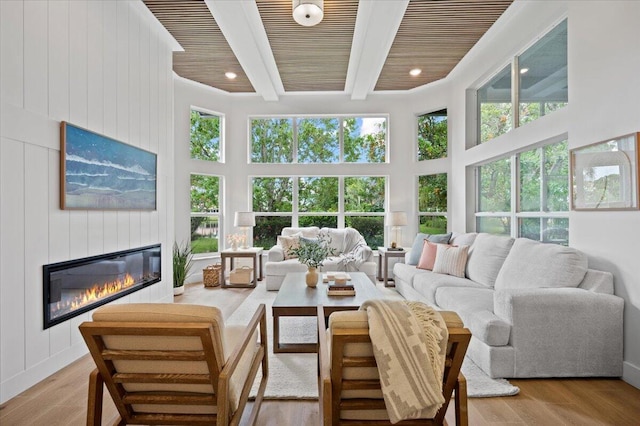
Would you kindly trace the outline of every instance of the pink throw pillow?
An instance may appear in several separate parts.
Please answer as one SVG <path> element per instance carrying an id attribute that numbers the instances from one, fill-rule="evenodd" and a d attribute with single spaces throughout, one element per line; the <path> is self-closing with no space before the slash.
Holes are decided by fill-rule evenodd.
<path id="1" fill-rule="evenodd" d="M 434 266 L 437 250 L 438 244 L 430 242 L 425 239 L 423 244 L 423 248 L 417 267 L 418 269 L 432 270 Z"/>

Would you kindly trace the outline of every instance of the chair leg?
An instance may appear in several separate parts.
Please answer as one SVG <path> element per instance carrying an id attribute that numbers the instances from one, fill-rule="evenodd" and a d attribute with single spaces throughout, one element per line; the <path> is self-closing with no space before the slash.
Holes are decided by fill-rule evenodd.
<path id="1" fill-rule="evenodd" d="M 100 426 L 102 418 L 103 394 L 103 386 L 104 382 L 102 377 L 98 370 L 94 369 L 90 375 L 89 380 L 87 411 L 87 426 Z"/>
<path id="2" fill-rule="evenodd" d="M 466 378 L 460 373 L 455 387 L 455 408 L 456 426 L 468 426 L 467 396 Z"/>

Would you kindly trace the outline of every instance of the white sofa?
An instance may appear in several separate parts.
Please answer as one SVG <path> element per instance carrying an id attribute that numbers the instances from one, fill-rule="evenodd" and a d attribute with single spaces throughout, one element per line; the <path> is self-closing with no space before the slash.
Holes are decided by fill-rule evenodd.
<path id="1" fill-rule="evenodd" d="M 295 228 L 286 226 L 281 232 L 281 236 L 288 237 L 296 235 L 308 238 L 317 238 L 321 233 L 328 236 L 330 240 L 329 245 L 334 249 L 335 255 L 328 258 L 320 269 L 322 271 L 357 271 L 364 272 L 375 283 L 376 265 L 372 251 L 366 244 L 364 239 L 356 229 L 347 227 L 342 229 L 310 227 Z M 268 252 L 268 257 L 265 266 L 266 286 L 267 290 L 279 290 L 285 275 L 290 272 L 303 272 L 307 271 L 306 265 L 300 263 L 297 258 L 285 259 L 285 251 L 280 243 L 271 248 Z"/>
<path id="2" fill-rule="evenodd" d="M 623 356 L 623 299 L 614 295 L 613 278 L 612 273 L 588 269 L 587 255 L 575 249 L 552 244 L 545 244 L 523 238 L 514 238 L 482 234 L 454 234 L 450 243 L 454 245 L 470 245 L 464 278 L 435 273 L 409 264 L 411 252 L 406 255 L 404 263 L 394 264 L 395 286 L 406 299 L 422 301 L 438 308 L 457 312 L 473 335 L 467 355 L 490 376 L 496 378 L 621 376 Z"/>

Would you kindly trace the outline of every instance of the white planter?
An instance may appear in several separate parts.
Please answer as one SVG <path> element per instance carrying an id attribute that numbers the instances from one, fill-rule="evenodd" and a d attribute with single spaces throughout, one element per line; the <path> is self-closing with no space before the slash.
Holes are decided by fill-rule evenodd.
<path id="1" fill-rule="evenodd" d="M 174 296 L 180 295 L 184 293 L 184 285 L 182 286 L 173 288 L 173 292 Z"/>

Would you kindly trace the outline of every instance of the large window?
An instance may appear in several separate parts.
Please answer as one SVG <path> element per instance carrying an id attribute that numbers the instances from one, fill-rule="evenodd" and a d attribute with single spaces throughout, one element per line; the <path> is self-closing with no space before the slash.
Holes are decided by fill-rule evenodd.
<path id="1" fill-rule="evenodd" d="M 190 116 L 190 146 L 191 158 L 208 161 L 221 161 L 221 117 L 213 114 L 192 109 Z"/>
<path id="2" fill-rule="evenodd" d="M 431 175 L 418 176 L 418 211 L 420 232 L 431 234 L 445 233 L 447 229 L 447 173 Z"/>
<path id="3" fill-rule="evenodd" d="M 478 187 L 478 203 L 476 217 L 476 231 L 523 237 L 545 242 L 550 242 L 568 245 L 569 175 L 568 148 L 566 140 L 528 151 L 481 166 L 477 167 Z"/>
<path id="4" fill-rule="evenodd" d="M 567 105 L 568 99 L 567 46 L 567 21 L 564 20 L 519 56 L 514 57 L 513 61 L 477 90 L 478 116 L 478 143 L 484 143 L 530 121 L 535 120 Z M 512 106 L 518 104 L 518 109 Z"/>
<path id="5" fill-rule="evenodd" d="M 250 120 L 251 132 L 251 162 L 256 163 L 380 163 L 386 162 L 387 119 L 383 117 L 287 117 L 283 118 L 254 118 Z"/>
<path id="6" fill-rule="evenodd" d="M 191 244 L 192 250 L 194 254 L 202 253 L 217 252 L 219 245 L 219 219 L 220 181 L 219 177 L 215 176 L 191 174 L 191 216 L 190 220 Z"/>
<path id="7" fill-rule="evenodd" d="M 254 230 L 254 242 L 256 246 L 270 247 L 276 243 L 276 238 L 284 226 L 300 226 L 337 227 L 350 226 L 359 230 L 369 246 L 374 247 L 384 244 L 384 206 L 386 181 L 384 177 L 358 176 L 333 177 L 313 176 L 300 176 L 296 177 L 256 177 L 252 178 L 253 210 L 256 214 L 256 226 Z"/>
<path id="8" fill-rule="evenodd" d="M 419 161 L 443 158 L 447 157 L 448 128 L 447 127 L 447 110 L 443 109 L 438 111 L 418 116 L 417 122 L 418 128 L 418 152 L 417 157 Z"/>

